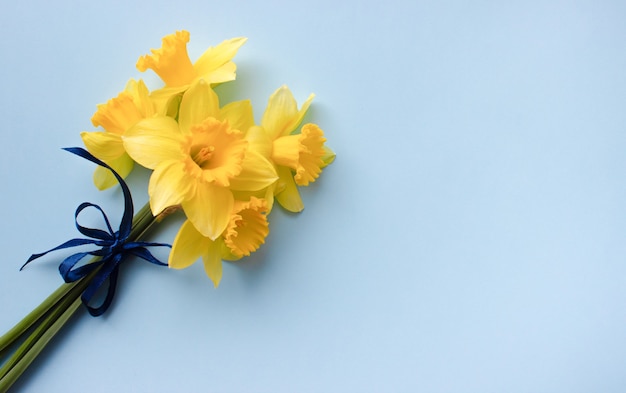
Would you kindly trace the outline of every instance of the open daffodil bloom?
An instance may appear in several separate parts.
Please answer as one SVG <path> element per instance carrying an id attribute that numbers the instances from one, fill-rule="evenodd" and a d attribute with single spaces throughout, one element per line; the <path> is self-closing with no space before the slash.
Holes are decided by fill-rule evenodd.
<path id="1" fill-rule="evenodd" d="M 222 276 L 222 259 L 235 260 L 254 252 L 263 244 L 269 232 L 267 217 L 267 205 L 265 200 L 251 197 L 249 201 L 235 201 L 233 208 L 229 215 L 229 219 L 227 227 L 220 237 L 212 239 L 202 235 L 190 221 L 186 221 L 181 227 L 174 241 L 168 264 L 171 268 L 182 269 L 192 265 L 198 258 L 202 257 L 206 273 L 211 279 L 217 288 Z"/>
<path id="2" fill-rule="evenodd" d="M 188 218 L 201 234 L 214 240 L 226 229 L 234 201 L 233 191 L 257 191 L 270 185 L 278 178 L 270 162 L 259 154 L 250 150 L 242 132 L 231 127 L 228 119 L 220 119 L 223 114 L 218 107 L 217 98 L 207 84 L 201 81 L 186 92 L 181 103 L 178 122 L 169 117 L 163 116 L 141 120 L 123 136 L 124 145 L 132 158 L 142 165 L 153 170 L 148 189 L 152 211 L 156 215 L 169 206 L 181 204 Z M 235 110 L 224 112 L 232 118 L 234 123 L 241 122 L 241 117 L 248 116 Z"/>
<path id="3" fill-rule="evenodd" d="M 274 193 L 277 201 L 286 209 L 293 212 L 298 212 L 305 208 L 296 186 L 306 186 L 317 179 L 323 168 L 334 160 L 334 153 L 324 144 L 326 140 L 323 132 L 317 125 L 309 123 L 304 125 L 300 133 L 294 133 L 302 121 L 314 97 L 312 93 L 299 110 L 296 101 L 291 92 L 285 85 L 272 94 L 270 98 L 260 126 L 252 127 L 248 132 L 246 138 L 251 144 L 253 149 L 262 152 L 275 164 L 279 179 L 274 188 Z"/>
<path id="4" fill-rule="evenodd" d="M 142 72 L 151 69 L 163 80 L 166 86 L 153 92 L 153 96 L 159 103 L 159 107 L 163 107 L 171 97 L 184 91 L 200 79 L 211 85 L 231 81 L 235 79 L 236 66 L 232 59 L 236 54 L 239 48 L 245 43 L 246 39 L 241 37 L 226 40 L 214 47 L 207 49 L 193 65 L 187 53 L 187 44 L 190 38 L 189 32 L 183 30 L 167 36 L 162 39 L 162 47 L 158 49 L 152 49 L 151 54 L 140 57 L 137 63 L 137 69 Z"/>

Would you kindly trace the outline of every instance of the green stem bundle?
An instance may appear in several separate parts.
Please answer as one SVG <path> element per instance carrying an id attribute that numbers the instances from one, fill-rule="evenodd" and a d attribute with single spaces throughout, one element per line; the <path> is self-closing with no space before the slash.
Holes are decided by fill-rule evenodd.
<path id="1" fill-rule="evenodd" d="M 71 283 L 64 283 L 38 306 L 0 338 L 0 356 L 10 350 L 22 337 L 26 336 L 24 340 L 14 351 L 11 356 L 0 368 L 0 393 L 6 392 L 25 371 L 48 343 L 60 330 L 80 307 L 82 294 L 99 270 L 98 268 L 82 279 Z M 132 229 L 129 237 L 129 241 L 137 241 L 141 239 L 154 223 L 160 222 L 164 215 L 153 217 L 148 203 L 133 217 Z M 97 261 L 99 257 L 95 257 L 90 263 Z"/>

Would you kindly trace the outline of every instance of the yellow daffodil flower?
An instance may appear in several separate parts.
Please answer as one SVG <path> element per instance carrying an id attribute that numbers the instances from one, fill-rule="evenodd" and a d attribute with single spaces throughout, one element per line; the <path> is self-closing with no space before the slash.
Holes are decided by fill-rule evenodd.
<path id="1" fill-rule="evenodd" d="M 323 132 L 317 125 L 310 123 L 303 126 L 300 133 L 294 133 L 302 121 L 314 97 L 312 93 L 299 110 L 295 99 L 290 91 L 285 85 L 271 95 L 260 125 L 252 127 L 248 132 L 246 138 L 251 143 L 251 148 L 262 153 L 266 157 L 275 164 L 279 179 L 274 186 L 274 193 L 277 201 L 286 209 L 293 212 L 298 212 L 305 208 L 296 186 L 306 186 L 317 179 L 323 168 L 334 160 L 335 154 L 324 144 L 326 140 Z"/>
<path id="2" fill-rule="evenodd" d="M 138 70 L 143 72 L 150 68 L 165 82 L 165 88 L 153 91 L 153 98 L 159 103 L 159 107 L 167 112 L 169 106 L 168 101 L 173 97 L 183 92 L 194 83 L 201 79 L 211 85 L 234 80 L 236 75 L 236 66 L 232 59 L 247 39 L 242 37 L 226 40 L 214 47 L 207 49 L 193 65 L 187 53 L 187 45 L 190 36 L 189 32 L 183 30 L 167 36 L 162 39 L 162 47 L 158 49 L 152 49 L 151 54 L 140 57 L 136 65 Z"/>
<path id="3" fill-rule="evenodd" d="M 121 138 L 125 131 L 142 119 L 152 117 L 155 113 L 155 105 L 149 97 L 149 91 L 142 80 L 136 81 L 131 79 L 126 86 L 125 90 L 106 103 L 98 105 L 96 111 L 91 120 L 94 126 L 103 128 L 105 132 L 82 132 L 81 136 L 86 147 L 93 155 L 104 161 L 119 173 L 122 177 L 126 177 L 131 171 L 133 167 L 133 161 L 126 152 Z M 117 184 L 117 181 L 108 169 L 98 166 L 94 173 L 94 182 L 97 187 L 102 190 Z"/>
<path id="4" fill-rule="evenodd" d="M 252 123 L 250 106 L 245 102 L 235 103 L 220 109 L 217 97 L 208 84 L 201 80 L 190 88 L 183 96 L 180 106 L 178 122 L 170 117 L 160 116 L 142 120 L 124 134 L 122 139 L 127 152 L 138 163 L 153 170 L 148 187 L 152 212 L 155 216 L 168 207 L 181 204 L 188 218 L 202 235 L 214 240 L 226 229 L 234 202 L 233 191 L 258 191 L 273 184 L 278 177 L 271 163 L 259 153 L 249 150 L 243 133 L 230 125 L 237 124 L 246 127 Z"/>
<path id="5" fill-rule="evenodd" d="M 222 259 L 229 260 L 235 260 L 249 255 L 260 247 L 264 243 L 269 231 L 269 227 L 267 219 L 267 205 L 265 200 L 252 197 L 249 201 L 235 201 L 229 219 L 227 227 L 218 238 L 212 239 L 202 235 L 190 221 L 186 221 L 181 227 L 173 243 L 168 263 L 171 268 L 182 269 L 191 266 L 198 258 L 202 257 L 206 273 L 213 282 L 215 287 L 219 285 L 222 275 Z"/>

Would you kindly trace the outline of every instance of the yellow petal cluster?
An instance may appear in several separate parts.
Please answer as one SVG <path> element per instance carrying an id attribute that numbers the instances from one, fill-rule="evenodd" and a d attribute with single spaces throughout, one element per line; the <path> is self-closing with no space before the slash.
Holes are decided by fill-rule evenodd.
<path id="1" fill-rule="evenodd" d="M 290 90 L 285 85 L 273 93 L 259 123 L 254 120 L 252 104 L 248 99 L 222 105 L 213 85 L 234 80 L 236 67 L 232 60 L 246 38 L 233 38 L 207 50 L 193 63 L 186 52 L 190 34 L 185 30 L 163 37 L 162 46 L 139 58 L 136 66 L 141 72 L 151 69 L 161 78 L 165 85 L 150 92 L 143 81 L 130 81 L 122 93 L 98 107 L 92 119 L 94 125 L 103 131 L 83 132 L 81 136 L 88 150 L 126 176 L 135 162 L 151 170 L 148 191 L 151 209 L 154 215 L 175 207 L 181 207 L 187 218 L 178 231 L 169 259 L 170 268 L 186 268 L 202 257 L 206 273 L 217 287 L 222 277 L 222 260 L 234 261 L 249 255 L 262 245 L 269 233 L 268 215 L 275 200 L 289 211 L 298 212 L 304 207 L 297 187 L 309 185 L 317 179 L 325 166 L 334 160 L 334 153 L 326 146 L 324 133 L 318 125 L 311 123 L 300 126 L 313 99 L 312 94 L 299 109 Z M 100 189 L 113 185 L 115 180 L 98 170 L 93 178 Z"/>
<path id="2" fill-rule="evenodd" d="M 177 269 L 185 268 L 193 264 L 198 258 L 202 257 L 206 273 L 211 279 L 217 288 L 222 276 L 222 259 L 231 260 L 236 260 L 244 256 L 248 256 L 263 244 L 269 232 L 269 226 L 267 218 L 267 205 L 265 200 L 252 197 L 247 202 L 237 201 L 230 211 L 227 229 L 217 239 L 211 239 L 202 235 L 190 221 L 186 221 L 181 227 L 174 241 L 168 262 L 170 267 Z"/>
<path id="3" fill-rule="evenodd" d="M 209 48 L 192 64 L 187 51 L 187 44 L 190 39 L 190 33 L 183 30 L 167 36 L 162 39 L 162 45 L 160 49 L 152 49 L 151 54 L 140 57 L 136 65 L 137 69 L 142 72 L 151 69 L 163 80 L 166 86 L 153 92 L 153 99 L 163 111 L 173 110 L 170 106 L 172 98 L 186 90 L 196 82 L 202 80 L 212 85 L 234 80 L 236 76 L 236 65 L 232 60 L 241 46 L 246 42 L 246 38 L 239 37 L 226 40 L 214 47 Z"/>
<path id="4" fill-rule="evenodd" d="M 303 210 L 304 206 L 297 186 L 307 186 L 318 178 L 323 168 L 334 160 L 335 154 L 325 144 L 324 133 L 318 125 L 311 123 L 307 123 L 298 130 L 314 97 L 312 93 L 299 109 L 296 101 L 291 92 L 286 86 L 282 86 L 271 95 L 259 126 L 254 127 L 249 131 L 247 138 L 256 149 L 265 153 L 266 157 L 275 165 L 279 179 L 274 187 L 274 194 L 277 201 L 286 209 L 292 212 L 299 212 Z"/>
<path id="5" fill-rule="evenodd" d="M 92 117 L 92 124 L 96 127 L 101 127 L 105 130 L 101 132 L 82 132 L 81 136 L 86 147 L 92 154 L 105 162 L 115 169 L 122 177 L 126 177 L 131 171 L 133 167 L 133 161 L 126 152 L 122 141 L 122 137 L 126 131 L 142 119 L 149 118 L 156 114 L 154 102 L 150 99 L 148 89 L 142 80 L 136 81 L 132 79 L 127 84 L 124 91 L 120 92 L 115 98 L 110 99 L 107 103 L 98 105 L 97 110 Z M 99 166 L 94 173 L 94 183 L 100 189 L 105 189 L 119 183 L 107 168 Z"/>
<path id="6" fill-rule="evenodd" d="M 240 105 L 238 110 L 220 111 L 216 93 L 202 80 L 184 93 L 180 106 L 178 121 L 168 116 L 157 116 L 139 121 L 122 138 L 126 151 L 139 164 L 153 170 L 148 189 L 152 211 L 156 215 L 169 206 L 181 205 L 187 216 L 201 234 L 214 240 L 226 229 L 230 211 L 235 202 L 234 191 L 257 192 L 273 184 L 278 177 L 272 165 L 266 158 L 249 150 L 243 131 L 231 127 L 229 119 L 241 122 L 247 115 L 245 105 Z M 248 180 L 250 172 L 255 175 Z"/>

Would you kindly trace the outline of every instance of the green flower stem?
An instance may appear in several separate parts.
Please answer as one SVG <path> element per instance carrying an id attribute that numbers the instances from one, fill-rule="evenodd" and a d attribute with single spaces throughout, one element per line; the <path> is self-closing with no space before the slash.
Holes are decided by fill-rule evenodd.
<path id="1" fill-rule="evenodd" d="M 75 282 L 62 285 L 31 312 L 4 335 L 0 339 L 0 354 L 22 336 L 29 328 L 36 326 L 21 345 L 17 348 L 13 354 L 0 369 L 0 392 L 4 392 L 18 379 L 55 334 L 61 329 L 74 313 L 78 310 L 81 303 L 80 296 L 97 272 L 97 270 L 84 278 Z M 152 214 L 148 203 L 134 215 L 131 232 L 129 236 L 129 241 L 136 241 L 142 238 L 154 223 L 160 222 L 164 217 L 173 211 L 167 211 L 156 218 Z M 90 262 L 95 262 L 99 258 L 95 258 Z"/>
<path id="2" fill-rule="evenodd" d="M 64 283 L 38 306 L 32 311 L 10 330 L 0 338 L 0 354 L 9 346 L 14 342 L 29 328 L 44 315 L 47 311 L 61 300 L 79 281 L 69 283 Z M 149 227 L 154 219 L 152 215 L 148 203 L 134 216 L 131 233 L 129 237 L 134 240 L 138 240 Z M 90 262 L 98 261 L 98 257 L 94 257 Z"/>
<path id="3" fill-rule="evenodd" d="M 0 354 L 25 332 L 29 328 L 36 322 L 51 308 L 61 300 L 78 282 L 71 283 L 67 283 L 62 285 L 17 324 L 0 338 Z"/>
<path id="4" fill-rule="evenodd" d="M 69 319 L 79 308 L 81 304 L 80 298 L 76 298 L 72 303 L 64 306 L 66 309 L 52 321 L 51 325 L 45 329 L 39 338 L 34 342 L 32 346 L 9 371 L 0 381 L 0 392 L 4 392 L 10 388 L 13 384 L 23 373 L 26 369 L 54 336 L 64 325 Z"/>
<path id="5" fill-rule="evenodd" d="M 6 391 L 18 378 L 25 370 L 50 340 L 76 311 L 81 303 L 80 299 L 80 295 L 86 287 L 93 275 L 91 275 L 86 279 L 81 280 L 78 285 L 74 286 L 68 295 L 53 307 L 50 312 L 18 348 L 13 355 L 3 366 L 0 370 L 0 392 Z"/>

